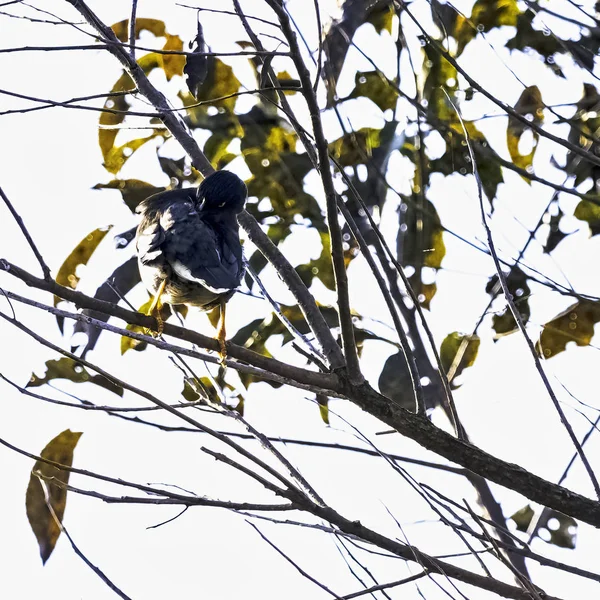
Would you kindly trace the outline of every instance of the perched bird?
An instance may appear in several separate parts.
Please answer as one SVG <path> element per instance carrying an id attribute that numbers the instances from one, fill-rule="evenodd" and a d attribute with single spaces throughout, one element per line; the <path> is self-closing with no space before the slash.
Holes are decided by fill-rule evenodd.
<path id="1" fill-rule="evenodd" d="M 185 304 L 207 310 L 220 306 L 220 316 L 217 335 L 222 363 L 226 355 L 225 338 L 225 305 L 240 284 L 244 271 L 243 255 L 236 216 L 243 210 L 247 195 L 246 184 L 238 177 L 229 171 L 218 171 L 206 178 L 198 188 L 179 189 L 153 195 L 139 204 L 136 210 L 142 217 L 136 233 L 136 245 L 141 279 L 154 298 L 148 313 L 158 321 L 158 334 L 162 333 L 163 322 L 159 312 L 163 302 L 172 305 Z"/>

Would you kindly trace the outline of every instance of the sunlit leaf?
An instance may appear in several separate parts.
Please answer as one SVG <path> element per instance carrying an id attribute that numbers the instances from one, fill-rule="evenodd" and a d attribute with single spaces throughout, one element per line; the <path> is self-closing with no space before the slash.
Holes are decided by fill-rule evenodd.
<path id="1" fill-rule="evenodd" d="M 52 553 L 61 532 L 60 527 L 49 509 L 48 503 L 52 508 L 57 519 L 62 523 L 66 506 L 67 492 L 64 486 L 68 484 L 70 474 L 68 470 L 63 470 L 59 468 L 38 460 L 32 470 L 26 494 L 26 511 L 28 520 L 39 545 L 41 559 L 44 565 Z M 42 451 L 40 457 L 61 464 L 68 468 L 72 466 L 74 450 L 82 433 L 78 432 L 73 432 L 67 429 L 50 441 Z M 46 489 L 48 496 L 46 499 Z"/>
<path id="2" fill-rule="evenodd" d="M 355 78 L 355 86 L 348 98 L 355 98 L 364 97 L 369 99 L 377 105 L 382 111 L 395 108 L 398 98 L 398 92 L 388 81 L 383 74 L 377 71 L 372 71 L 368 72 L 357 72 Z"/>
<path id="3" fill-rule="evenodd" d="M 142 31 L 148 31 L 158 37 L 164 36 L 166 31 L 164 22 L 160 20 L 148 18 L 136 18 L 135 23 L 135 38 L 138 39 Z M 111 28 L 118 39 L 122 42 L 127 42 L 129 37 L 129 19 L 127 19 L 111 25 Z"/>
<path id="4" fill-rule="evenodd" d="M 581 300 L 568 308 L 552 320 L 545 324 L 536 347 L 537 352 L 547 358 L 553 357 L 566 349 L 568 342 L 574 342 L 579 346 L 589 346 L 594 333 L 594 325 L 600 321 L 600 302 Z"/>
<path id="5" fill-rule="evenodd" d="M 528 283 L 526 274 L 517 267 L 513 267 L 506 278 L 508 288 L 514 302 L 525 325 L 529 320 L 531 311 L 529 304 L 529 298 L 531 293 Z M 493 328 L 499 336 L 507 335 L 518 330 L 517 324 L 509 307 L 507 305 L 501 312 L 493 315 Z M 503 295 L 497 275 L 494 275 L 488 282 L 486 286 L 486 292 L 493 296 Z"/>
<path id="6" fill-rule="evenodd" d="M 524 124 L 513 116 L 509 116 L 507 130 L 507 146 L 513 163 L 518 167 L 531 172 L 532 170 L 533 159 L 537 148 L 539 137 L 538 133 L 530 129 Z M 516 113 L 526 118 L 529 118 L 532 123 L 539 125 L 543 122 L 543 111 L 544 105 L 540 91 L 538 87 L 534 85 L 525 89 L 522 93 L 514 108 Z M 524 154 L 519 150 L 519 144 L 524 132 L 529 129 L 533 137 L 531 149 L 528 153 Z M 524 177 L 525 181 L 531 183 L 530 179 Z"/>
<path id="7" fill-rule="evenodd" d="M 114 189 L 119 190 L 125 203 L 130 210 L 134 213 L 138 204 L 150 196 L 165 190 L 165 187 L 157 187 L 144 181 L 136 179 L 114 179 L 105 184 L 99 183 L 94 186 L 93 189 Z"/>
<path id="8" fill-rule="evenodd" d="M 182 54 L 162 54 L 162 65 L 167 81 L 169 81 L 175 76 L 183 76 L 184 72 L 184 67 L 186 63 L 186 57 Z M 183 43 L 180 37 L 176 35 L 171 35 L 167 33 L 166 36 L 166 42 L 162 50 L 174 51 L 183 52 Z"/>
<path id="9" fill-rule="evenodd" d="M 56 282 L 61 285 L 72 289 L 76 289 L 80 279 L 77 272 L 79 266 L 87 264 L 90 258 L 100 243 L 113 226 L 96 229 L 84 237 L 81 241 L 73 250 L 61 266 L 56 277 Z M 54 307 L 62 300 L 58 296 L 54 296 Z"/>
<path id="10" fill-rule="evenodd" d="M 453 381 L 462 374 L 463 370 L 473 365 L 477 356 L 480 344 L 480 338 L 475 335 L 468 335 L 454 332 L 447 335 L 443 341 L 440 348 L 440 358 L 442 366 L 452 383 L 453 387 L 457 387 Z"/>
<path id="11" fill-rule="evenodd" d="M 74 383 L 82 383 L 89 382 L 104 388 L 120 396 L 123 396 L 123 389 L 111 381 L 100 375 L 92 375 L 79 363 L 67 356 L 57 360 L 50 360 L 45 363 L 46 368 L 46 372 L 43 377 L 39 377 L 33 373 L 26 387 L 39 387 L 50 381 L 57 379 L 66 379 Z"/>
<path id="12" fill-rule="evenodd" d="M 455 26 L 453 36 L 458 42 L 457 56 L 461 54 L 465 47 L 476 35 L 480 31 L 486 33 L 492 29 L 503 26 L 515 26 L 517 23 L 517 19 L 521 12 L 518 7 L 517 0 L 477 0 L 473 6 L 470 19 L 467 19 L 459 14 L 456 18 Z"/>
<path id="13" fill-rule="evenodd" d="M 329 400 L 327 396 L 323 394 L 316 394 L 316 398 L 319 408 L 321 418 L 325 424 L 330 425 L 329 416 L 329 411 L 328 402 Z"/>

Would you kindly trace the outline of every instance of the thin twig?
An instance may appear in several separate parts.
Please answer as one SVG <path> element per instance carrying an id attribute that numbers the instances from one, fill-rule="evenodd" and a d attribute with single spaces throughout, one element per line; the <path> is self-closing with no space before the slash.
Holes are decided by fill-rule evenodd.
<path id="1" fill-rule="evenodd" d="M 42 270 L 44 279 L 47 281 L 51 279 L 50 269 L 49 269 L 25 225 L 23 220 L 14 208 L 12 204 L 1 187 L 0 188 L 0 195 L 21 230 L 36 258 Z"/>
<path id="2" fill-rule="evenodd" d="M 135 61 L 135 51 L 136 29 L 136 17 L 138 0 L 132 0 L 132 4 L 130 21 L 129 26 L 129 36 L 128 40 L 130 45 L 130 55 L 132 60 Z"/>
<path id="3" fill-rule="evenodd" d="M 491 230 L 488 223 L 484 205 L 482 184 L 475 157 L 467 130 L 463 122 L 462 117 L 457 107 L 453 105 L 462 126 L 473 167 L 473 174 L 476 180 L 481 218 L 486 234 L 488 245 L 507 304 L 515 321 L 525 340 L 537 370 L 565 429 L 571 439 L 592 483 L 598 499 L 600 499 L 600 485 L 583 449 L 568 420 L 548 379 L 534 345 L 528 334 L 522 317 L 515 303 L 497 254 Z"/>

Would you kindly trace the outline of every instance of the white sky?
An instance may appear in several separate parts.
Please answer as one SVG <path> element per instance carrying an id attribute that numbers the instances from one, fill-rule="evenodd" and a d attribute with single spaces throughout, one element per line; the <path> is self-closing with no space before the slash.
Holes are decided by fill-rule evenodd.
<path id="1" fill-rule="evenodd" d="M 242 517 L 218 509 L 198 508 L 157 529 L 145 529 L 175 516 L 179 508 L 110 505 L 71 493 L 64 522 L 81 550 L 132 598 L 314 598 L 328 597 L 262 542 Z M 113 178 L 104 170 L 97 142 L 97 112 L 55 109 L 1 117 L 0 184 L 20 213 L 54 273 L 79 240 L 97 226 L 112 224 L 114 234 L 136 224 L 117 192 L 91 190 L 93 185 Z M 204 436 L 163 433 L 93 412 L 64 409 L 27 398 L 0 382 L 0 437 L 35 453 L 62 430 L 84 431 L 75 454 L 75 466 L 134 481 L 172 483 L 214 498 L 260 501 L 268 498 L 261 489 L 205 456 L 199 446 L 219 447 Z M 486 450 L 556 482 L 574 451 L 536 374 L 522 338 L 515 334 L 495 344 L 485 326 L 479 357 L 456 396 L 459 412 L 474 442 Z M 383 461 L 332 451 L 291 448 L 285 454 L 338 511 L 392 537 L 407 538 L 427 553 L 457 552 L 457 539 Z M 99 599 L 115 597 L 61 539 L 45 568 L 40 564 L 36 542 L 25 517 L 24 500 L 31 462 L 0 447 L 0 463 L 5 479 L 1 508 L 0 598 Z M 121 72 L 116 60 L 104 51 L 0 54 L 1 89 L 58 100 L 108 91 Z M 447 251 L 429 321 L 439 343 L 449 331 L 470 331 L 489 299 L 483 288 L 494 267 L 489 259 L 446 234 Z M 300 392 L 257 384 L 247 394 L 246 418 L 266 434 L 359 445 L 351 427 L 334 415 L 329 429 L 320 421 L 316 407 Z M 514 104 L 522 90 L 506 63 L 527 83 L 539 85 L 546 104 L 577 101 L 581 94 L 581 75 L 571 68 L 568 81 L 558 82 L 541 62 L 495 53 L 481 40 L 461 63 L 486 87 Z M 257 526 L 308 572 L 341 595 L 360 589 L 328 535 L 256 521 Z M 551 196 L 551 191 L 505 172 L 493 219 L 495 239 L 505 257 L 514 257 Z M 150 351 L 118 357 L 118 339 L 105 334 L 89 359 L 166 400 L 177 401 L 182 380 L 165 355 Z M 563 282 L 561 268 L 577 291 L 600 295 L 600 281 L 588 258 L 596 255 L 598 239 L 588 239 L 588 227 L 573 219 L 567 223 L 575 231 L 550 257 L 542 255 L 541 244 L 533 244 L 526 262 Z M 434 176 L 431 196 L 445 225 L 475 242 L 484 239 L 473 180 L 454 176 L 443 181 Z M 545 364 L 553 382 L 563 382 L 580 400 L 596 405 L 597 348 L 573 349 Z M 2 350 L 1 372 L 22 385 L 54 355 L 1 322 Z M 1 47 L 82 44 L 83 38 L 69 27 L 37 24 L 0 15 Z M 576 553 L 535 541 L 532 549 L 550 557 L 593 570 L 597 569 L 598 533 L 580 523 Z M 168 31 L 190 40 L 195 32 L 195 14 L 170 2 L 139 0 L 138 16 L 165 19 Z M 350 268 L 352 306 L 366 316 L 382 318 L 385 308 L 361 259 Z M 549 593 L 565 598 L 589 598 L 597 588 L 587 581 L 565 576 L 530 562 L 531 576 Z M 0 208 L 0 256 L 36 273 L 37 265 L 4 206 Z M 453 498 L 477 504 L 473 490 L 460 478 L 409 466 L 409 473 Z M 206 39 L 214 50 L 231 51 L 244 35 L 234 18 L 206 17 Z M 86 268 L 81 290 L 92 294 L 118 263 L 109 236 Z M 151 143 L 132 158 L 120 175 L 165 185 Z M 532 285 L 532 324 L 542 325 L 570 303 Z M 238 295 L 230 302 L 229 332 L 270 310 L 266 303 Z M 66 348 L 52 317 L 17 305 L 18 318 L 40 333 Z M 385 428 L 346 403 L 333 401 L 330 407 L 368 436 Z M 354 40 L 390 70 L 383 56 L 393 42 L 386 33 L 379 38 L 366 26 Z M 382 123 L 380 113 L 368 101 L 348 103 L 347 115 L 355 128 Z M 415 457 L 436 458 L 398 435 L 373 438 L 382 450 Z M 363 363 L 364 373 L 375 384 L 390 345 L 367 343 Z M 88 3 L 108 24 L 128 18 L 129 2 L 111 0 Z M 132 405 L 135 400 L 58 381 L 57 386 L 96 402 Z M 379 582 L 399 579 L 418 569 L 392 560 L 370 562 Z M 294 264 L 318 254 L 308 234 L 282 246 Z M 505 158 L 505 119 L 489 119 L 481 128 Z M 289 5 L 314 44 L 312 3 L 296 0 Z M 493 485 L 507 516 L 527 503 L 518 495 Z M 578 462 L 565 484 L 591 497 L 591 487 Z M 49 302 L 49 298 L 3 274 L 0 286 Z M 127 493 L 73 475 L 71 484 L 118 495 Z M 407 186 L 406 163 L 392 163 L 391 180 L 404 190 Z M 38 6 L 76 20 L 66 1 L 52 0 Z M 580 438 L 588 428 L 587 422 L 570 408 L 566 412 Z M 235 425 L 219 417 L 195 414 L 210 426 L 231 430 Z M 418 583 L 429 600 L 446 596 L 426 578 Z M 557 149 L 541 143 L 535 160 L 538 170 Z M 393 598 L 419 598 L 414 584 L 391 592 Z M 241 4 L 249 14 L 267 14 L 261 2 L 248 0 Z M 0 95 L 0 110 L 26 106 L 26 102 Z M 189 319 L 189 327 L 210 332 L 206 319 L 198 315 Z M 341 75 L 340 88 L 351 90 L 355 74 L 350 68 Z M 266 277 L 276 299 L 290 298 L 274 279 Z M 585 449 L 593 462 L 600 448 L 594 436 Z M 492 596 L 458 585 L 468 597 L 477 600 Z M 369 69 L 355 52 L 351 57 L 352 68 Z M 146 294 L 140 287 L 129 298 L 140 305 Z M 557 383 L 555 392 L 570 406 L 575 404 Z M 326 114 L 330 140 L 340 134 Z M 505 32 L 491 32 L 488 41 L 504 41 Z M 414 11 L 425 19 L 427 4 L 420 1 Z M 510 582 L 510 575 L 496 567 L 493 574 Z M 475 103 L 471 117 L 490 110 Z M 272 346 L 282 360 L 294 353 Z M 391 201 L 385 216 L 392 223 L 395 217 Z M 560 198 L 565 209 L 574 205 L 574 198 Z M 182 81 L 173 81 L 166 89 L 176 93 Z M 468 14 L 471 2 L 454 3 Z M 473 559 L 464 559 L 463 566 L 476 570 Z M 387 508 L 403 527 L 399 531 Z M 11 5 L 0 10 L 20 12 Z M 558 181 L 555 171 L 545 175 Z"/>

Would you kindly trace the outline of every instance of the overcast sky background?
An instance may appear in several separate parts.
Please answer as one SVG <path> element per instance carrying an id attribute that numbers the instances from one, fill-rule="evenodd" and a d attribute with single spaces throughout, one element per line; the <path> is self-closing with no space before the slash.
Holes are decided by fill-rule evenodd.
<path id="1" fill-rule="evenodd" d="M 301 599 L 330 597 L 301 576 L 244 522 L 244 517 L 218 509 L 194 508 L 164 527 L 146 529 L 178 514 L 178 507 L 120 506 L 70 493 L 64 522 L 81 550 L 133 599 L 251 597 Z M 113 225 L 114 234 L 137 223 L 116 192 L 91 190 L 96 183 L 109 181 L 97 143 L 98 112 L 53 109 L 1 117 L 0 184 L 27 224 L 53 274 L 80 239 L 98 226 Z M 25 398 L 0 380 L 0 437 L 36 454 L 64 428 L 84 432 L 75 453 L 75 466 L 142 483 L 170 483 L 219 499 L 258 501 L 270 499 L 261 489 L 201 453 L 200 445 L 221 449 L 203 435 L 163 433 L 94 412 L 66 409 Z M 535 371 L 522 338 L 515 334 L 495 344 L 485 327 L 479 357 L 456 395 L 459 413 L 476 445 L 552 481 L 557 481 L 574 450 Z M 410 488 L 384 461 L 357 455 L 288 446 L 284 453 L 340 513 L 435 554 L 465 550 Z M 45 567 L 40 566 L 37 545 L 26 518 L 24 500 L 32 462 L 1 447 L 0 464 L 4 477 L 0 516 L 0 597 L 13 598 L 105 599 L 115 596 L 74 554 L 63 537 Z M 332 400 L 332 427 L 324 426 L 313 403 L 297 390 L 255 384 L 249 391 L 245 417 L 265 434 L 359 445 L 353 425 L 386 452 L 437 459 L 401 436 L 373 436 L 384 427 L 346 403 Z M 102 50 L 79 52 L 28 52 L 0 54 L 1 89 L 57 100 L 109 91 L 122 72 L 115 58 Z M 470 332 L 488 300 L 483 283 L 493 272 L 491 259 L 446 235 L 447 253 L 428 320 L 439 343 L 451 331 Z M 558 81 L 540 61 L 493 51 L 494 40 L 505 40 L 506 31 L 495 31 L 470 46 L 460 63 L 486 87 L 515 103 L 523 88 L 506 64 L 528 85 L 537 84 L 547 105 L 575 101 L 581 96 L 582 73 L 569 68 L 567 81 Z M 331 538 L 322 533 L 255 521 L 262 531 L 312 575 L 341 595 L 359 589 Z M 515 257 L 551 196 L 551 191 L 505 172 L 493 219 L 495 239 L 504 257 Z M 177 401 L 182 378 L 165 355 L 150 351 L 119 356 L 119 338 L 105 334 L 89 359 L 166 400 Z M 567 278 L 576 290 L 600 296 L 600 281 L 588 258 L 597 256 L 598 238 L 589 239 L 588 226 L 572 219 L 572 235 L 549 257 L 534 243 L 526 262 L 562 282 Z M 477 195 L 472 178 L 434 176 L 431 195 L 444 225 L 483 247 Z M 597 405 L 597 348 L 573 348 L 545 364 L 558 396 L 569 406 L 578 405 L 560 386 L 563 384 L 582 401 Z M 2 322 L 1 372 L 20 384 L 44 370 L 44 362 L 56 356 Z M 33 23 L 0 15 L 1 47 L 90 43 L 72 27 Z M 535 541 L 532 549 L 556 559 L 596 571 L 599 536 L 593 528 L 579 524 L 576 553 Z M 138 16 L 165 20 L 168 31 L 190 41 L 196 28 L 194 11 L 158 0 L 139 0 Z M 361 257 L 350 268 L 352 305 L 359 313 L 390 321 Z M 0 256 L 36 274 L 39 268 L 7 210 L 0 205 Z M 592 598 L 598 586 L 529 563 L 533 580 L 541 582 L 548 593 L 567 598 Z M 246 37 L 234 17 L 203 16 L 207 41 L 214 51 L 237 51 L 235 42 Z M 462 478 L 409 466 L 406 471 L 452 498 L 477 504 L 473 490 Z M 79 289 L 92 294 L 117 265 L 110 233 L 87 267 Z M 151 142 L 130 160 L 119 177 L 135 177 L 166 186 Z M 391 76 L 395 67 L 386 58 L 394 39 L 365 26 L 354 39 Z M 229 335 L 250 319 L 271 312 L 265 302 L 237 294 L 228 306 Z M 532 325 L 542 325 L 571 303 L 532 285 Z M 45 337 L 68 348 L 52 316 L 17 304 L 17 317 Z M 320 254 L 315 233 L 300 233 L 282 248 L 295 265 Z M 354 128 L 382 125 L 381 113 L 365 99 L 347 104 L 345 113 Z M 138 401 L 58 380 L 57 387 L 99 403 L 133 405 Z M 361 365 L 374 385 L 391 346 L 368 341 Z M 372 563 L 380 583 L 417 573 L 419 566 L 391 560 Z M 88 3 L 108 25 L 129 17 L 129 2 L 100 0 Z M 305 0 L 287 4 L 314 48 L 316 37 L 314 15 Z M 497 151 L 505 156 L 506 119 L 487 119 L 480 127 Z M 546 165 L 551 154 L 563 159 L 565 154 L 541 142 L 536 157 L 536 172 L 559 183 L 560 176 Z M 340 96 L 352 90 L 355 69 L 371 68 L 354 51 L 340 81 Z M 592 488 L 580 465 L 575 464 L 565 485 L 592 497 Z M 493 485 L 507 516 L 528 503 L 518 495 Z M 408 190 L 406 164 L 399 159 L 391 162 L 390 179 L 399 189 Z M 0 286 L 49 302 L 48 297 L 2 274 Z M 80 20 L 65 1 L 34 3 L 69 20 Z M 127 492 L 73 475 L 71 484 L 119 495 Z M 253 88 L 250 70 L 243 59 L 229 59 L 242 83 Z M 237 428 L 223 417 L 196 413 L 207 425 L 232 431 Z M 283 286 L 265 271 L 265 280 L 278 301 L 291 301 Z M 446 597 L 430 580 L 417 582 L 428 600 Z M 581 439 L 589 424 L 572 409 L 566 412 Z M 208 334 L 212 331 L 204 315 L 191 315 L 187 325 Z M 0 111 L 27 106 L 27 102 L 0 94 Z M 248 14 L 268 15 L 260 0 L 241 2 Z M 392 592 L 392 597 L 419 598 L 416 587 L 410 584 Z M 465 119 L 488 112 L 475 101 L 465 107 Z M 331 115 L 324 115 L 329 140 L 340 135 Z M 595 465 L 600 445 L 594 436 L 585 449 Z M 459 585 L 468 598 L 483 600 L 491 595 Z M 413 11 L 429 23 L 427 2 L 417 2 Z M 270 347 L 283 361 L 294 354 L 274 342 Z M 30 9 L 6 5 L 0 11 L 36 16 Z M 136 307 L 147 298 L 141 286 L 129 298 Z M 385 217 L 393 234 L 394 207 L 390 201 Z M 321 3 L 323 13 L 335 13 L 335 1 Z M 175 94 L 182 84 L 178 78 L 164 87 Z M 314 171 L 311 191 L 322 201 Z M 469 14 L 471 2 L 456 2 L 455 6 Z M 182 156 L 174 142 L 168 142 L 173 158 Z M 564 207 L 574 206 L 575 198 L 560 197 Z M 162 86 L 165 77 L 155 71 L 151 79 Z M 510 580 L 509 574 L 495 567 L 494 575 Z M 477 569 L 473 559 L 465 559 L 465 567 Z M 152 45 L 152 36 L 146 35 L 142 45 Z M 319 288 L 320 298 L 332 298 Z"/>

